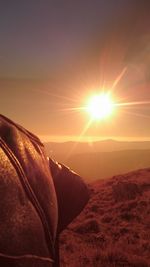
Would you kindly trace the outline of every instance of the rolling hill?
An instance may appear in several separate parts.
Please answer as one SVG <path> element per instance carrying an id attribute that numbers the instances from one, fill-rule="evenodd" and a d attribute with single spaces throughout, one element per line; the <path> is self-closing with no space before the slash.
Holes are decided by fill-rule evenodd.
<path id="1" fill-rule="evenodd" d="M 99 180 L 101 178 L 106 178 L 114 175 L 121 174 L 134 170 L 143 168 L 150 167 L 150 150 L 126 150 L 122 151 L 106 152 L 93 153 L 77 154 L 69 157 L 68 159 L 64 160 L 62 158 L 62 162 L 67 165 L 71 168 L 76 172 L 78 173 L 88 181 L 93 181 L 97 179 L 98 176 Z"/>
<path id="2" fill-rule="evenodd" d="M 110 139 L 106 140 L 94 142 L 71 142 L 73 141 L 61 143 L 51 142 L 45 143 L 45 147 L 47 151 L 47 153 L 53 157 L 54 156 L 58 154 L 67 157 L 71 155 L 85 153 L 105 152 L 119 151 L 122 150 L 133 150 L 150 149 L 150 141 L 128 141 L 130 142 L 124 141 L 118 141 Z"/>
<path id="3" fill-rule="evenodd" d="M 60 241 L 61 255 L 61 266 L 64 267 L 132 267 L 150 267 L 150 186 L 150 168 L 148 169 L 144 169 L 113 177 L 108 179 L 96 181 L 90 185 L 91 191 L 91 197 L 89 202 L 80 215 L 68 227 L 61 235 Z"/>
<path id="4" fill-rule="evenodd" d="M 93 181 L 99 178 L 107 178 L 114 175 L 121 174 L 138 169 L 150 167 L 150 142 L 121 142 L 110 140 L 92 143 L 91 147 L 88 143 L 79 143 L 76 146 L 74 142 L 60 143 L 51 143 L 45 144 L 47 150 L 47 154 L 51 157 L 60 162 L 68 166 L 83 177 L 86 181 Z"/>

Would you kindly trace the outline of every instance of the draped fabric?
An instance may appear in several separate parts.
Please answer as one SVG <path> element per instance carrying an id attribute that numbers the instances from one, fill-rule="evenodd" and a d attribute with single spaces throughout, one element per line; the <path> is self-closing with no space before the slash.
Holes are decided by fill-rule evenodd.
<path id="1" fill-rule="evenodd" d="M 20 126 L 16 124 L 4 116 L 0 115 L 0 266 L 6 267 L 10 266 L 19 267 L 46 267 L 59 266 L 58 253 L 58 235 L 79 213 L 83 209 L 89 198 L 88 190 L 81 178 L 66 167 L 51 160 L 46 157 L 43 145 L 37 137 Z M 70 204 L 68 206 L 68 200 Z M 79 194 L 81 198 L 79 199 Z"/>

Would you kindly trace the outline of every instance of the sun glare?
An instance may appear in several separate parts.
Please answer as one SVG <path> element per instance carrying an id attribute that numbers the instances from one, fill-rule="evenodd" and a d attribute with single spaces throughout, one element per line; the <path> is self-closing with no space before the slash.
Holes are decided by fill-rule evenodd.
<path id="1" fill-rule="evenodd" d="M 108 93 L 100 93 L 102 94 L 92 96 L 89 101 L 87 105 L 87 111 L 91 116 L 93 120 L 99 120 L 104 119 L 112 114 L 114 105 Z"/>

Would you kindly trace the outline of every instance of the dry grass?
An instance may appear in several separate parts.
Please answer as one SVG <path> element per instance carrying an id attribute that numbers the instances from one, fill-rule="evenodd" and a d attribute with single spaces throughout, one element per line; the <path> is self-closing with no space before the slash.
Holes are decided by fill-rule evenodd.
<path id="1" fill-rule="evenodd" d="M 110 179 L 97 182 L 91 185 L 92 196 L 88 204 L 84 210 L 80 215 L 68 228 L 61 236 L 60 240 L 61 248 L 61 266 L 64 267 L 141 267 L 150 267 L 150 195 L 150 173 L 149 169 L 145 169 L 119 176 L 116 176 Z"/>

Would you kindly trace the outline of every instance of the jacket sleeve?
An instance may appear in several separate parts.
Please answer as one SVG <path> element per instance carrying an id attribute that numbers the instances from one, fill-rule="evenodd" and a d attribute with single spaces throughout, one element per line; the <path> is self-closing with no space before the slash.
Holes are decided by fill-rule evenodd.
<path id="1" fill-rule="evenodd" d="M 87 203 L 89 199 L 90 196 L 88 187 L 79 175 L 72 171 L 67 167 L 62 164 L 60 164 L 56 162 L 49 158 L 49 162 L 50 168 L 52 175 L 56 192 L 57 199 L 58 203 L 58 233 L 65 229 L 68 224 L 79 214 Z"/>

